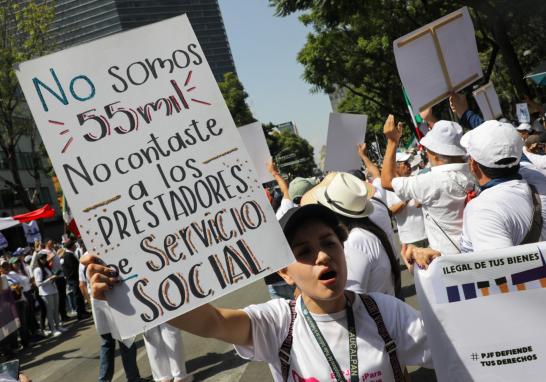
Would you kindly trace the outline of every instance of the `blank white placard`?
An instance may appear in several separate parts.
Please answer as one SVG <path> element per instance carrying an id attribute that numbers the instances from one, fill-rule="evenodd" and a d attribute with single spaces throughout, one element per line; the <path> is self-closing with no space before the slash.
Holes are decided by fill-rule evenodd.
<path id="1" fill-rule="evenodd" d="M 347 171 L 360 168 L 362 163 L 357 153 L 357 145 L 364 142 L 367 122 L 367 116 L 359 114 L 335 113 L 330 113 L 327 140 L 325 170 L 330 171 Z"/>
<path id="2" fill-rule="evenodd" d="M 253 163 L 257 173 L 259 182 L 263 184 L 274 180 L 273 176 L 267 171 L 267 163 L 271 160 L 271 156 L 263 130 L 261 122 L 254 122 L 249 124 L 242 126 L 237 129 L 245 145 L 247 151 Z"/>

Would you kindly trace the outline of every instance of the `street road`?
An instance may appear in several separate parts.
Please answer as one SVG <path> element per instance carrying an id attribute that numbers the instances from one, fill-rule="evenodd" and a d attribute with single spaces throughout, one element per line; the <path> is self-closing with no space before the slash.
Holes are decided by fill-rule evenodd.
<path id="1" fill-rule="evenodd" d="M 39 342 L 21 356 L 22 370 L 38 382 L 57 382 L 62 381 L 93 382 L 97 380 L 98 370 L 98 354 L 100 339 L 97 335 L 91 318 L 81 322 L 73 322 L 69 327 L 70 331 L 57 338 L 49 338 Z M 234 381 L 251 382 L 268 382 L 272 380 L 267 364 L 255 362 L 250 363 L 238 357 L 231 346 L 219 341 L 200 338 L 183 332 L 183 337 L 188 371 L 193 373 L 196 381 L 211 381 L 230 382 Z M 262 280 L 255 283 L 216 301 L 215 305 L 227 307 L 243 307 L 253 303 L 265 302 L 269 296 Z M 139 336 L 137 341 L 138 347 L 137 359 L 140 372 L 142 377 L 152 377 L 143 341 Z M 403 275 L 403 283 L 408 303 L 416 307 L 416 300 L 412 277 L 404 270 Z M 432 371 L 411 369 L 413 381 L 433 382 L 435 379 Z M 125 378 L 118 350 L 116 354 L 116 370 L 113 382 L 124 382 Z"/>

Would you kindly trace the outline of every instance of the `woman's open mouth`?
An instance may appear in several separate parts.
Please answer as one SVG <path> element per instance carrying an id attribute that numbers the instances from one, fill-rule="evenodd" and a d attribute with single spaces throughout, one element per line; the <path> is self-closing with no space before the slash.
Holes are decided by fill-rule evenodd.
<path id="1" fill-rule="evenodd" d="M 328 270 L 320 275 L 319 278 L 322 284 L 328 285 L 334 283 L 336 280 L 337 272 L 333 270 Z"/>

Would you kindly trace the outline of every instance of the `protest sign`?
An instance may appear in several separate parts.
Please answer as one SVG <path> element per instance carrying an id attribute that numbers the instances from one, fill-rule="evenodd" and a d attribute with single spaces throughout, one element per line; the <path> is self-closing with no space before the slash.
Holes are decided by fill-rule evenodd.
<path id="1" fill-rule="evenodd" d="M 367 123 L 367 116 L 359 114 L 335 113 L 330 113 L 327 137 L 326 154 L 325 170 L 330 171 L 347 171 L 360 168 L 362 164 L 357 152 L 357 144 L 364 142 Z"/>
<path id="2" fill-rule="evenodd" d="M 473 93 L 474 97 L 478 105 L 483 116 L 484 120 L 494 120 L 502 116 L 502 111 L 497 93 L 496 92 L 493 84 L 490 82 L 477 89 Z"/>
<path id="3" fill-rule="evenodd" d="M 518 122 L 523 123 L 530 123 L 530 115 L 527 104 L 525 103 L 520 103 L 516 104 L 516 110 L 518 121 Z"/>
<path id="4" fill-rule="evenodd" d="M 255 167 L 258 177 L 259 183 L 266 183 L 274 180 L 273 176 L 267 171 L 267 163 L 272 160 L 262 126 L 260 122 L 255 122 L 240 127 L 237 129 L 245 145 L 247 151 Z"/>
<path id="5" fill-rule="evenodd" d="M 294 260 L 263 190 L 205 57 L 186 14 L 69 49 L 21 64 L 17 69 L 17 75 L 79 229 L 88 249 L 93 249 L 110 265 L 119 270 L 122 282 L 106 295 L 122 339 L 130 337 L 265 276 Z"/>
<path id="6" fill-rule="evenodd" d="M 542 381 L 546 372 L 546 332 L 544 328 L 544 318 L 546 314 L 546 242 L 469 254 L 443 256 L 434 260 L 427 271 L 418 271 L 415 278 L 418 299 L 432 353 L 435 370 L 440 381 Z"/>
<path id="7" fill-rule="evenodd" d="M 483 76 L 481 69 L 473 25 L 467 7 L 464 7 L 394 41 L 394 54 L 400 78 L 414 108 L 422 111 L 440 102 L 451 94 L 467 86 Z"/>
<path id="8" fill-rule="evenodd" d="M 42 242 L 42 238 L 39 226 L 35 220 L 28 223 L 22 223 L 22 224 L 27 244 L 32 244 L 37 240 Z"/>

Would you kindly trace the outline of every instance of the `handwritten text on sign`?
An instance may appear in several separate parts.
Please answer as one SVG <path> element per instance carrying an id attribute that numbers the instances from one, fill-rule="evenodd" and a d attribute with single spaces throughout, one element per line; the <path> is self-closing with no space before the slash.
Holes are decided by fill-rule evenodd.
<path id="1" fill-rule="evenodd" d="M 258 180 L 204 55 L 186 17 L 181 16 L 20 64 L 18 76 L 33 115 L 86 244 L 121 272 L 124 282 L 110 293 L 109 302 L 122 338 L 129 337 L 262 277 L 292 261 L 291 254 Z"/>

